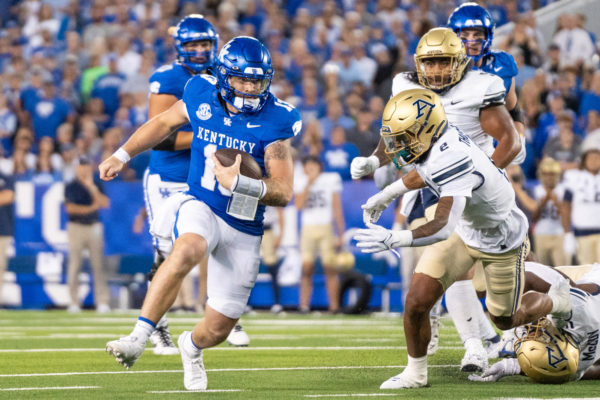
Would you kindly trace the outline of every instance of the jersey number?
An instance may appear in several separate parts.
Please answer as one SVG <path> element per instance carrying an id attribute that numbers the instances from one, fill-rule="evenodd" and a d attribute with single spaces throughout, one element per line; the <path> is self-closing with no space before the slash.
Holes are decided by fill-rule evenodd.
<path id="1" fill-rule="evenodd" d="M 210 191 L 215 191 L 215 184 L 217 183 L 215 175 L 212 169 L 213 165 L 212 158 L 212 154 L 217 150 L 217 146 L 214 144 L 209 144 L 204 147 L 204 155 L 205 159 L 204 172 L 200 182 L 202 187 Z M 230 191 L 228 190 L 220 184 L 218 184 L 218 188 L 220 193 L 226 196 L 230 195 Z"/>

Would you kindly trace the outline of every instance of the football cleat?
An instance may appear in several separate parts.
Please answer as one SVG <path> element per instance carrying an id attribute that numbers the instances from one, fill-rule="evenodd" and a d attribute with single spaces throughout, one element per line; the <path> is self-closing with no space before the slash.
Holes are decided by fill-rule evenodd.
<path id="1" fill-rule="evenodd" d="M 188 352 L 184 345 L 184 341 L 187 340 L 191 341 L 191 332 L 185 331 L 178 337 L 178 345 L 180 350 L 184 371 L 184 385 L 187 390 L 206 390 L 207 386 L 207 377 L 203 362 L 202 350 L 198 350 L 194 352 Z"/>
<path id="2" fill-rule="evenodd" d="M 427 356 L 433 355 L 436 353 L 439 345 L 439 322 L 440 316 L 430 316 L 431 334 L 431 338 L 427 350 Z"/>
<path id="3" fill-rule="evenodd" d="M 149 339 L 153 346 L 154 346 L 153 350 L 154 354 L 159 355 L 175 355 L 179 353 L 179 352 L 173 341 L 167 325 L 166 320 L 164 325 L 157 326 L 153 333 L 151 335 Z"/>
<path id="4" fill-rule="evenodd" d="M 416 388 L 423 387 L 427 386 L 427 375 L 420 377 L 416 376 L 405 369 L 403 372 L 387 380 L 381 384 L 380 389 L 393 389 Z"/>
<path id="5" fill-rule="evenodd" d="M 228 344 L 238 347 L 245 347 L 249 345 L 250 341 L 249 337 L 240 324 L 236 324 L 228 336 L 227 339 Z"/>
<path id="6" fill-rule="evenodd" d="M 563 279 L 559 282 L 551 286 L 547 294 L 551 298 L 553 302 L 552 315 L 556 317 L 560 318 L 570 313 L 572 309 L 570 297 L 570 284 L 568 279 Z"/>
<path id="7" fill-rule="evenodd" d="M 470 338 L 465 343 L 465 354 L 461 362 L 461 371 L 466 372 L 482 372 L 488 368 L 488 355 L 482 344 L 480 339 L 476 338 Z"/>
<path id="8" fill-rule="evenodd" d="M 108 342 L 106 346 L 106 351 L 110 354 L 115 357 L 116 361 L 124 366 L 128 369 L 132 366 L 143 353 L 145 348 L 145 341 L 141 341 L 138 337 L 129 335 L 120 339 Z"/>

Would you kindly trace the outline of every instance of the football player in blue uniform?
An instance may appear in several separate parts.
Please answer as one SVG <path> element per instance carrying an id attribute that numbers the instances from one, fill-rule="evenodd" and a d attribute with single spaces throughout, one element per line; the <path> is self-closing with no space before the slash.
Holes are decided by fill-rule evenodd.
<path id="1" fill-rule="evenodd" d="M 449 17 L 447 25 L 464 41 L 468 56 L 473 60 L 473 70 L 481 70 L 496 75 L 503 79 L 506 92 L 505 103 L 524 144 L 524 115 L 517 103 L 517 97 L 514 78 L 519 71 L 513 57 L 506 52 L 491 49 L 494 31 L 494 23 L 490 14 L 487 10 L 476 3 L 470 2 L 457 7 Z M 512 162 L 521 163 L 525 157 L 524 150 Z"/>
<path id="2" fill-rule="evenodd" d="M 150 88 L 148 120 L 166 110 L 182 98 L 185 85 L 192 76 L 201 73 L 209 73 L 215 62 L 218 42 L 218 34 L 212 24 L 199 14 L 193 14 L 183 18 L 175 27 L 170 28 L 170 32 L 174 39 L 178 58 L 172 63 L 164 65 L 156 70 L 150 78 Z M 149 224 L 153 222 L 156 212 L 162 208 L 168 197 L 174 193 L 188 190 L 187 179 L 190 160 L 190 146 L 192 135 L 191 125 L 187 124 L 174 132 L 163 141 L 151 149 L 149 165 L 145 172 L 143 181 L 145 209 Z M 162 317 L 150 338 L 155 354 L 164 355 L 178 354 L 169 332 L 166 317 Z M 157 269 L 167 256 L 155 250 L 155 260 L 148 277 L 151 281 Z M 158 237 L 153 237 L 154 249 L 160 248 Z M 205 285 L 205 274 L 200 273 L 200 285 Z"/>
<path id="3" fill-rule="evenodd" d="M 107 351 L 128 369 L 142 355 L 148 338 L 158 322 L 174 301 L 183 279 L 195 264 L 209 255 L 207 288 L 208 298 L 205 315 L 195 326 L 192 332 L 183 332 L 178 341 L 184 368 L 184 386 L 189 390 L 202 390 L 207 388 L 207 378 L 202 359 L 202 350 L 223 342 L 242 314 L 258 274 L 263 215 L 266 205 L 285 206 L 292 198 L 293 166 L 289 141 L 301 131 L 302 125 L 299 114 L 294 107 L 274 97 L 270 92 L 273 69 L 269 52 L 257 39 L 242 36 L 231 39 L 219 53 L 215 77 L 203 73 L 188 80 L 181 100 L 139 128 L 125 144 L 99 166 L 101 179 L 111 180 L 118 174 L 129 159 L 167 138 L 172 130 L 190 122 L 192 126 L 191 160 L 188 178 L 189 192 L 172 197 L 179 197 L 172 219 L 173 251 L 158 270 L 149 289 L 137 322 L 131 334 L 123 338 L 107 343 Z M 258 163 L 265 177 L 254 179 L 240 174 L 241 156 L 229 167 L 224 167 L 213 153 L 224 148 L 238 149 L 247 153 Z"/>

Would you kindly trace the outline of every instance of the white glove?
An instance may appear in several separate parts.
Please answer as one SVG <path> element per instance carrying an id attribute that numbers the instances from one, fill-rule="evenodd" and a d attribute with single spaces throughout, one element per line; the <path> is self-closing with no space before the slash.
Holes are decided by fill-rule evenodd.
<path id="1" fill-rule="evenodd" d="M 564 251 L 567 255 L 571 255 L 575 254 L 577 247 L 577 243 L 574 235 L 572 232 L 568 232 L 564 234 L 563 243 L 563 247 Z"/>
<path id="2" fill-rule="evenodd" d="M 374 253 L 392 249 L 394 248 L 410 246 L 413 240 L 413 236 L 410 230 L 393 231 L 374 224 L 368 223 L 367 225 L 369 229 L 359 229 L 353 238 L 358 242 L 357 247 L 361 248 L 363 253 Z"/>
<path id="3" fill-rule="evenodd" d="M 383 211 L 394 201 L 395 197 L 388 192 L 382 191 L 374 195 L 369 198 L 366 203 L 361 206 L 363 210 L 363 221 L 365 225 L 372 224 L 376 223 L 379 219 Z"/>
<path id="4" fill-rule="evenodd" d="M 368 157 L 356 157 L 352 160 L 350 168 L 351 175 L 352 179 L 359 179 L 374 172 L 380 165 L 380 161 L 375 155 Z"/>
<path id="5" fill-rule="evenodd" d="M 496 382 L 501 378 L 507 376 L 520 374 L 521 370 L 520 366 L 517 359 L 513 358 L 504 359 L 494 364 L 488 368 L 484 370 L 481 375 L 471 374 L 467 377 L 470 381 L 483 382 Z"/>

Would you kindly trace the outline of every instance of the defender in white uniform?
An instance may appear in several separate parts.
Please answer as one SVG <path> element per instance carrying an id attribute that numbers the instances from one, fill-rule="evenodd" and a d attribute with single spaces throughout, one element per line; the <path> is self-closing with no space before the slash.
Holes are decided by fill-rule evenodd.
<path id="1" fill-rule="evenodd" d="M 470 375 L 469 379 L 474 381 L 493 382 L 505 376 L 516 375 L 523 373 L 530 376 L 535 380 L 543 379 L 549 383 L 559 383 L 569 380 L 592 379 L 600 379 L 600 366 L 595 364 L 600 362 L 600 347 L 598 341 L 600 334 L 600 264 L 560 267 L 555 269 L 538 263 L 526 262 L 525 267 L 527 275 L 527 289 L 534 283 L 539 287 L 540 283 L 547 286 L 554 285 L 563 280 L 565 275 L 575 281 L 570 289 L 570 299 L 572 306 L 572 311 L 566 319 L 550 318 L 555 326 L 561 326 L 561 331 L 578 350 L 578 358 L 576 371 L 571 371 L 571 376 L 564 376 L 565 365 L 570 361 L 566 359 L 570 356 L 564 352 L 554 352 L 551 343 L 547 348 L 543 345 L 537 347 L 542 349 L 538 354 L 533 352 L 528 356 L 534 366 L 523 371 L 516 358 L 505 359 L 493 365 L 481 375 Z"/>
<path id="2" fill-rule="evenodd" d="M 412 163 L 417 168 L 369 199 L 363 207 L 365 220 L 370 228 L 357 231 L 355 239 L 366 254 L 402 247 L 430 245 L 420 259 L 410 286 L 404 317 L 404 325 L 409 357 L 408 366 L 403 372 L 381 384 L 382 389 L 413 388 L 427 386 L 427 346 L 430 338 L 429 311 L 447 288 L 470 269 L 477 260 L 482 262 L 486 279 L 488 294 L 486 302 L 495 325 L 505 329 L 538 319 L 541 315 L 524 314 L 519 309 L 523 292 L 523 263 L 528 251 L 529 244 L 526 236 L 528 224 L 525 216 L 517 207 L 511 185 L 504 172 L 496 167 L 485 153 L 457 128 L 448 124 L 439 95 L 423 89 L 413 89 L 399 93 L 389 101 L 383 112 L 381 136 L 385 143 L 387 153 L 399 168 Z M 373 224 L 393 200 L 402 194 L 427 186 L 440 197 L 434 220 L 414 230 L 392 231 Z M 569 311 L 571 305 L 552 299 L 553 313 Z"/>
<path id="3" fill-rule="evenodd" d="M 452 30 L 445 28 L 435 28 L 426 33 L 418 44 L 415 56 L 416 72 L 399 74 L 393 79 L 392 95 L 405 90 L 419 88 L 428 88 L 434 90 L 440 97 L 449 122 L 460 129 L 465 135 L 471 138 L 494 162 L 500 168 L 504 168 L 512 162 L 521 161 L 525 158 L 525 153 L 512 119 L 505 106 L 505 85 L 500 77 L 478 70 L 471 70 L 464 44 Z M 460 364 L 463 371 L 480 371 L 488 367 L 488 354 L 482 344 L 482 338 L 489 344 L 500 339 L 486 317 L 471 282 L 472 274 L 469 273 L 446 291 L 446 304 L 467 351 Z M 351 169 L 354 179 L 369 173 L 370 169 L 389 163 L 389 158 L 385 156 L 384 146 L 381 141 L 379 146 L 370 158 L 354 158 Z M 435 203 L 427 203 L 422 206 L 426 209 Z M 429 354 L 435 353 L 433 342 Z M 493 145 L 494 138 L 498 143 L 495 149 Z"/>

